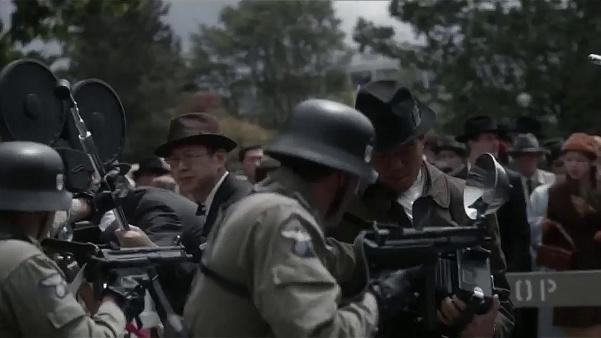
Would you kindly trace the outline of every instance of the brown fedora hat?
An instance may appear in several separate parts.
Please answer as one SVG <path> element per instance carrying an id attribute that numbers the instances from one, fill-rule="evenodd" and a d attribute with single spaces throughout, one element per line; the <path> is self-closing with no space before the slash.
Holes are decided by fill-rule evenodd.
<path id="1" fill-rule="evenodd" d="M 171 151 L 175 146 L 187 144 L 199 144 L 206 145 L 226 150 L 228 152 L 232 150 L 237 146 L 236 142 L 220 133 L 219 123 L 215 117 L 206 113 L 189 113 L 171 119 L 167 141 L 155 150 L 156 155 L 162 157 L 167 157 Z"/>

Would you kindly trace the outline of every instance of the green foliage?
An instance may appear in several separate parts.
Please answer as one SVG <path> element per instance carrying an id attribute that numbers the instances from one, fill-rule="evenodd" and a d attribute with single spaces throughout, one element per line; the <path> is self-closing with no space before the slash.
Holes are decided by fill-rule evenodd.
<path id="1" fill-rule="evenodd" d="M 120 1 L 86 0 L 69 1 L 65 0 L 30 0 L 15 2 L 16 9 L 12 16 L 13 26 L 11 33 L 13 40 L 25 43 L 37 38 L 59 42 L 62 47 L 63 56 L 70 66 L 63 73 L 71 79 L 99 78 L 109 83 L 119 95 L 126 110 L 128 122 L 128 144 L 125 157 L 149 155 L 164 138 L 172 109 L 188 80 L 186 78 L 185 65 L 180 54 L 180 45 L 171 28 L 162 21 L 169 8 L 160 0 L 138 0 Z"/>
<path id="2" fill-rule="evenodd" d="M 526 113 L 545 119 L 559 121 L 555 131 L 563 134 L 578 130 L 601 133 L 601 96 L 597 94 L 601 84 L 601 68 L 588 64 L 586 55 L 601 51 L 601 37 L 598 33 L 601 26 L 601 2 L 596 0 L 521 0 L 517 1 L 491 0 L 439 0 L 421 1 L 393 0 L 390 4 L 390 12 L 393 17 L 412 26 L 420 42 L 412 45 L 394 41 L 394 31 L 389 27 L 380 27 L 361 19 L 357 24 L 353 38 L 365 49 L 399 59 L 403 67 L 414 67 L 427 74 L 429 85 L 417 84 L 415 89 L 432 103 L 440 104 L 446 112 L 442 119 L 449 131 L 458 131 L 464 119 L 469 115 L 482 114 L 510 117 Z M 527 111 L 517 105 L 516 98 L 521 93 L 528 93 L 532 98 L 531 106 Z"/>
<path id="3" fill-rule="evenodd" d="M 350 56 L 343 40 L 344 36 L 339 27 L 341 21 L 336 18 L 330 1 L 253 1 L 243 0 L 235 7 L 227 7 L 222 11 L 219 26 L 200 25 L 199 32 L 192 36 L 192 67 L 199 76 L 198 81 L 208 88 L 217 90 L 225 96 L 227 109 L 236 114 L 249 96 L 257 105 L 254 110 L 261 112 L 261 119 L 267 126 L 279 126 L 296 103 L 310 96 L 339 98 L 348 90 L 344 68 Z"/>
<path id="4" fill-rule="evenodd" d="M 13 44 L 10 38 L 10 35 L 1 33 L 3 30 L 3 24 L 0 19 L 0 67 L 4 66 L 11 61 L 18 58 L 22 56 L 22 53 L 18 52 L 13 48 Z"/>
<path id="5" fill-rule="evenodd" d="M 169 109 L 174 106 L 184 84 L 185 69 L 180 54 L 179 42 L 174 36 L 170 28 L 160 20 L 167 12 L 168 8 L 158 0 L 128 1 L 130 7 L 122 11 L 115 11 L 109 14 L 100 9 L 95 15 L 82 16 L 80 33 L 70 35 L 70 40 L 66 47 L 65 53 L 71 59 L 70 74 L 76 78 L 93 77 L 101 78 L 111 84 L 120 95 L 128 115 L 129 139 L 128 154 L 149 154 L 165 134 L 170 115 Z M 103 4 L 108 2 L 98 0 Z M 149 134 L 154 137 L 148 139 Z"/>

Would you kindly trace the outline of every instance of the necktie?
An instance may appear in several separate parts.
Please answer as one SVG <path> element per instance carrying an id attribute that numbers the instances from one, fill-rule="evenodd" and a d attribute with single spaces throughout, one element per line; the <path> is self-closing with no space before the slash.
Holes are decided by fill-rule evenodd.
<path id="1" fill-rule="evenodd" d="M 203 204 L 199 204 L 197 209 L 196 214 L 198 216 L 205 216 L 206 214 L 206 206 Z"/>
<path id="2" fill-rule="evenodd" d="M 528 178 L 527 181 L 527 185 L 528 195 L 532 195 L 531 194 L 535 187 L 534 180 L 533 182 L 532 178 Z"/>

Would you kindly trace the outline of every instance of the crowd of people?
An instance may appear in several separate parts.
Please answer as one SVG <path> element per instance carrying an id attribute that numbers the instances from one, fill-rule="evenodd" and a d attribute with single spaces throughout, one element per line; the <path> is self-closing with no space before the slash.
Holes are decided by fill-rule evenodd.
<path id="1" fill-rule="evenodd" d="M 132 228 L 126 231 L 117 227 L 111 210 L 116 206 L 95 196 L 71 196 L 62 183 L 63 169 L 60 157 L 52 148 L 29 142 L 0 142 L 0 276 L 0 336 L 117 337 L 140 310 L 132 300 L 139 290 L 115 282 L 104 289 L 101 304 L 80 306 L 77 295 L 69 291 L 60 268 L 42 252 L 38 242 L 52 232 L 55 211 L 70 209 L 70 222 L 86 219 L 97 226 L 102 242 L 124 247 L 182 245 L 195 261 L 174 269 L 160 280 L 175 311 L 181 316 L 189 337 L 307 336 L 386 337 L 426 337 L 425 327 L 406 310 L 415 304 L 423 269 L 411 259 L 398 263 L 396 270 L 370 277 L 357 236 L 374 221 L 411 229 L 417 223 L 438 226 L 464 225 L 468 222 L 463 203 L 464 179 L 481 154 L 492 153 L 505 168 L 511 184 L 509 200 L 497 213 L 486 218 L 485 226 L 492 239 L 487 244 L 495 296 L 489 308 L 457 326 L 466 310 L 466 300 L 452 294 L 441 299 L 437 312 L 440 329 L 436 337 L 537 337 L 537 310 L 513 309 L 506 272 L 530 272 L 536 269 L 573 270 L 599 269 L 601 262 L 601 191 L 598 187 L 601 138 L 583 133 L 570 134 L 564 142 L 554 141 L 541 146 L 541 128 L 534 118 L 520 117 L 512 128 L 502 126 L 491 116 L 474 116 L 465 121 L 464 132 L 455 137 L 434 134 L 437 114 L 397 81 L 373 81 L 359 88 L 354 108 L 328 100 L 312 99 L 300 102 L 290 114 L 289 122 L 271 144 L 241 146 L 221 132 L 216 117 L 204 112 L 184 114 L 171 120 L 167 139 L 129 174 L 135 184 L 118 202 Z M 566 337 L 601 337 L 601 307 L 555 308 L 552 321 Z M 230 172 L 232 153 L 237 147 L 240 172 Z M 416 201 L 429 210 L 420 220 L 413 217 Z"/>

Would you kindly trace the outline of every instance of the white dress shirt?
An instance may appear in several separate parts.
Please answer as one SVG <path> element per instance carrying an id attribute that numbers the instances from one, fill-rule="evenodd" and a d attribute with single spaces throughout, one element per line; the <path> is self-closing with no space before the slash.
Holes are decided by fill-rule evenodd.
<path id="1" fill-rule="evenodd" d="M 546 216 L 548 206 L 549 194 L 549 189 L 554 184 L 544 184 L 534 189 L 529 199 L 529 203 L 527 203 L 527 217 L 531 232 L 531 246 L 532 258 L 536 257 L 537 250 L 542 241 L 542 224 Z"/>
<path id="2" fill-rule="evenodd" d="M 416 180 L 413 184 L 408 190 L 404 192 L 398 197 L 397 201 L 403 208 L 409 219 L 413 222 L 412 207 L 415 201 L 420 197 L 421 197 L 424 191 L 425 179 L 422 169 L 421 168 Z"/>
<path id="3" fill-rule="evenodd" d="M 200 215 L 201 219 L 201 223 L 205 224 L 204 223 L 208 214 L 211 209 L 212 204 L 216 193 L 229 173 L 227 170 L 218 181 L 213 188 L 203 203 L 205 210 L 205 214 L 204 215 Z"/>
<path id="4" fill-rule="evenodd" d="M 530 177 L 533 183 L 535 188 L 542 185 L 550 184 L 554 183 L 555 179 L 555 175 L 553 173 L 538 169 L 537 169 L 535 173 Z M 530 198 L 530 194 L 528 190 L 528 177 L 523 176 L 521 175 L 520 177 L 522 184 L 523 191 L 525 198 L 527 204 L 529 204 Z"/>

